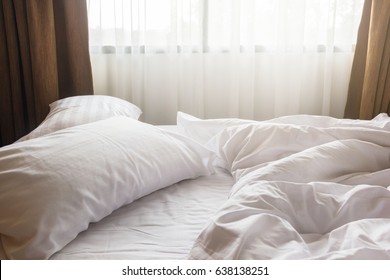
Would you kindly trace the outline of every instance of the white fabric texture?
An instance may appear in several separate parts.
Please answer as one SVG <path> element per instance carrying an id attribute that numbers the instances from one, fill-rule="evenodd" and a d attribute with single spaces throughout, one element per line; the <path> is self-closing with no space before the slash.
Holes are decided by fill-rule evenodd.
<path id="1" fill-rule="evenodd" d="M 389 116 L 383 114 L 371 121 L 338 120 L 334 122 L 316 122 L 317 125 L 301 125 L 293 124 L 302 121 L 302 117 L 289 117 L 292 124 L 268 123 L 248 124 L 226 128 L 212 140 L 227 169 L 232 171 L 237 182 L 232 189 L 229 199 L 215 215 L 197 239 L 189 257 L 196 259 L 390 259 L 390 241 L 387 233 L 390 231 L 390 142 Z M 306 123 L 312 123 L 313 119 L 309 117 Z"/>
<path id="2" fill-rule="evenodd" d="M 42 136 L 58 130 L 74 126 L 88 123 L 116 116 L 126 116 L 134 119 L 138 119 L 142 112 L 137 106 L 125 100 L 111 96 L 101 95 L 86 95 L 82 96 L 74 96 L 58 100 L 50 104 L 50 112 L 42 123 L 35 129 L 27 135 L 17 141 L 22 141 Z"/>
<path id="3" fill-rule="evenodd" d="M 185 179 L 211 174 L 215 170 L 211 165 L 212 153 L 187 137 L 152 126 L 127 117 L 115 117 L 108 119 L 60 130 L 45 136 L 7 146 L 0 149 L 0 227 L 1 241 L 7 257 L 11 259 L 46 259 L 62 248 L 88 227 L 89 223 L 99 221 L 116 209 L 152 192 Z"/>
<path id="4" fill-rule="evenodd" d="M 296 0 L 292 1 L 250 0 L 215 0 L 211 1 L 197 0 L 150 0 L 146 1 L 116 0 L 88 0 L 90 48 L 95 93 L 106 93 L 131 101 L 143 110 L 142 120 L 155 124 L 174 124 L 177 110 L 205 118 L 230 117 L 263 120 L 283 115 L 302 114 L 329 115 L 336 117 L 343 117 L 357 32 L 364 0 Z"/>
<path id="5" fill-rule="evenodd" d="M 263 181 L 254 181 L 247 184 L 228 200 L 198 238 L 192 251 L 190 257 L 196 259 L 352 259 L 390 259 L 390 245 L 388 234 L 390 227 L 390 190 L 380 186 L 363 185 L 353 186 L 334 183 L 316 182 L 301 184 L 291 182 Z"/>
<path id="6" fill-rule="evenodd" d="M 177 112 L 177 126 L 181 128 L 189 137 L 197 141 L 202 144 L 205 144 L 209 141 L 225 128 L 227 127 L 246 124 L 257 123 L 254 121 L 234 118 L 212 119 L 201 119 L 183 112 Z"/>
<path id="7" fill-rule="evenodd" d="M 279 117 L 260 122 L 263 124 L 284 124 L 306 126 L 310 126 L 319 128 L 340 127 L 361 127 L 383 129 L 390 130 L 390 124 L 387 113 L 377 115 L 372 121 L 349 119 L 339 119 L 327 116 L 307 115 L 294 115 Z M 205 144 L 226 128 L 234 126 L 250 124 L 258 124 L 258 122 L 251 120 L 232 118 L 206 119 L 201 119 L 189 114 L 182 112 L 177 112 L 177 126 L 190 137 L 202 144 Z"/>
<path id="8" fill-rule="evenodd" d="M 348 139 L 352 138 L 357 140 L 366 141 L 385 146 L 389 144 L 388 134 L 390 127 L 390 117 L 385 120 L 371 121 L 337 120 L 326 117 L 298 116 L 291 116 L 289 117 L 282 117 L 281 121 L 277 119 L 256 123 L 258 124 L 246 124 L 228 127 L 222 131 L 207 143 L 207 147 L 217 153 L 219 160 L 218 164 L 231 172 L 234 176 L 237 179 L 254 169 L 261 167 L 276 160 L 284 158 L 306 149 L 337 140 Z M 291 124 L 287 124 L 287 120 L 291 120 Z M 307 125 L 314 122 L 317 125 Z"/>
<path id="9" fill-rule="evenodd" d="M 226 172 L 219 171 L 209 176 L 203 176 L 196 179 L 186 180 L 155 192 L 117 210 L 99 222 L 91 224 L 87 230 L 79 234 L 76 239 L 71 242 L 61 250 L 53 255 L 50 259 L 69 259 L 78 260 L 82 259 L 125 260 L 164 260 L 185 259 L 199 233 L 211 217 L 226 200 L 228 196 L 234 181 L 230 174 Z"/>

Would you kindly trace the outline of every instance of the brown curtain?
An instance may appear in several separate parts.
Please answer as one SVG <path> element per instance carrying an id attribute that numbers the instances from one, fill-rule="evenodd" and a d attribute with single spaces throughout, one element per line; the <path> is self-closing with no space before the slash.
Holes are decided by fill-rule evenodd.
<path id="1" fill-rule="evenodd" d="M 49 104 L 58 99 L 70 96 L 93 93 L 91 66 L 88 48 L 88 27 L 86 2 L 81 0 L 0 0 L 0 7 L 0 146 L 10 144 L 36 127 L 46 116 L 49 110 Z"/>
<path id="2" fill-rule="evenodd" d="M 386 0 L 366 0 L 364 5 L 362 17 L 358 35 L 358 39 L 352 69 L 347 102 L 344 116 L 347 118 L 371 119 L 381 112 L 390 113 L 390 108 L 389 104 L 390 100 L 390 1 Z"/>

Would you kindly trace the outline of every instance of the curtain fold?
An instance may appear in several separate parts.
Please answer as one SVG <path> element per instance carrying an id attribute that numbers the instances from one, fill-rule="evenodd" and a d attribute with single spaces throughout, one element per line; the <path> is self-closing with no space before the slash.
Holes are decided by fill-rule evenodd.
<path id="1" fill-rule="evenodd" d="M 344 117 L 349 118 L 371 119 L 381 112 L 390 113 L 390 1 L 384 0 L 366 0 L 364 6 L 363 13 L 358 34 L 358 39 L 353 63 L 346 107 Z"/>
<path id="2" fill-rule="evenodd" d="M 61 73 L 58 77 L 59 87 L 59 98 L 83 94 L 90 94 L 93 92 L 91 68 L 89 50 L 88 21 L 87 8 L 85 0 L 53 0 L 54 9 L 56 44 L 56 48 L 58 60 L 58 72 Z"/>
<path id="3" fill-rule="evenodd" d="M 49 104 L 57 99 L 78 94 L 93 94 L 92 76 L 88 46 L 87 10 L 85 1 L 67 0 L 2 0 L 0 6 L 0 40 L 3 42 L 0 47 L 0 146 L 10 144 L 36 127 L 46 116 L 49 110 Z"/>

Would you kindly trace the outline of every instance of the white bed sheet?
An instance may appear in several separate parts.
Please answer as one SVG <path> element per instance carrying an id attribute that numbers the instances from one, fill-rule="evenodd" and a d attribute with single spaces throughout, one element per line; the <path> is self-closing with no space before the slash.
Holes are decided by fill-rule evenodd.
<path id="1" fill-rule="evenodd" d="M 186 259 L 197 237 L 210 218 L 227 199 L 234 181 L 230 174 L 221 171 L 212 175 L 191 180 L 186 180 L 155 192 L 115 211 L 110 215 L 97 223 L 91 224 L 88 230 L 81 233 L 70 243 L 60 251 L 54 254 L 50 259 L 159 259 Z"/>

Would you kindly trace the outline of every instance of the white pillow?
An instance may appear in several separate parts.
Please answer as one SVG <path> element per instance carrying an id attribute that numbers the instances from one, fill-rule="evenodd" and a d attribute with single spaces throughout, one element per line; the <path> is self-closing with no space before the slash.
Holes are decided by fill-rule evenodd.
<path id="1" fill-rule="evenodd" d="M 61 130 L 42 137 L 9 145 L 0 149 L 0 231 L 2 244 L 8 259 L 46 259 L 76 237 L 78 233 L 86 229 L 90 222 L 98 221 L 118 208 L 152 192 L 185 179 L 211 174 L 213 170 L 211 163 L 214 155 L 196 142 L 183 135 L 178 134 L 125 117 L 114 117 L 109 119 Z"/>
<path id="2" fill-rule="evenodd" d="M 54 102 L 50 105 L 50 112 L 42 123 L 34 130 L 17 141 L 22 141 L 42 136 L 61 129 L 109 118 L 115 116 L 126 116 L 134 119 L 138 119 L 142 112 L 137 106 L 125 100 L 111 96 L 99 95 L 84 95 L 65 98 Z"/>

